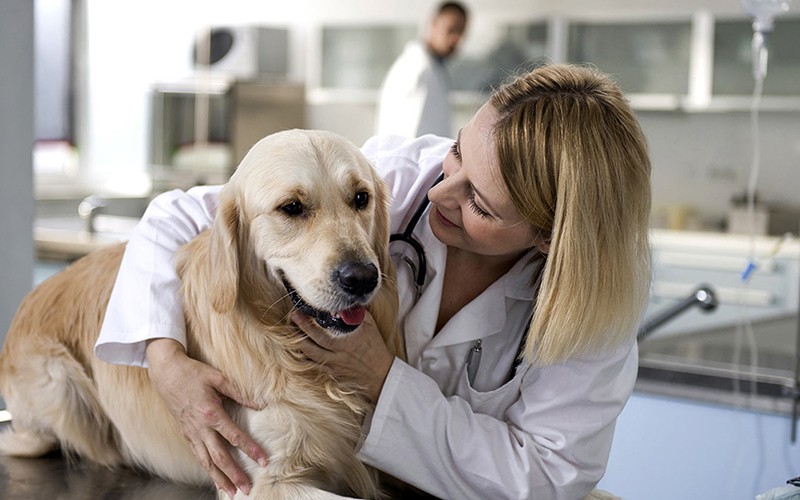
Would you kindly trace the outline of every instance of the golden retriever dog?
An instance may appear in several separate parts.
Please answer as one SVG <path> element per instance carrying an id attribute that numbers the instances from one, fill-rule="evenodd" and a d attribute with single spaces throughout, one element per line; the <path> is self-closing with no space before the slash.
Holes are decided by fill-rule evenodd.
<path id="1" fill-rule="evenodd" d="M 402 355 L 402 340 L 397 327 L 397 298 L 389 255 L 388 188 L 356 146 L 333 133 L 293 130 L 266 136 L 251 149 L 221 193 L 218 211 L 211 228 L 180 250 L 177 261 L 187 325 L 188 355 L 218 368 L 249 399 L 265 405 L 258 411 L 230 405 L 235 420 L 263 445 L 271 460 L 263 469 L 239 453 L 240 461 L 254 480 L 250 499 L 324 499 L 350 495 L 372 499 L 381 496 L 376 474 L 357 459 L 356 448 L 368 403 L 357 388 L 341 383 L 305 357 L 297 347 L 304 335 L 286 319 L 295 307 L 314 317 L 332 335 L 345 335 L 357 328 L 368 309 L 393 353 Z M 0 437 L 0 452 L 15 456 L 37 457 L 57 447 L 105 466 L 130 466 L 182 483 L 210 485 L 211 481 L 194 456 L 186 439 L 142 368 L 108 365 L 92 355 L 124 247 L 117 246 L 91 253 L 33 290 L 25 299 L 11 325 L 0 359 L 0 389 L 13 419 L 13 428 Z"/>

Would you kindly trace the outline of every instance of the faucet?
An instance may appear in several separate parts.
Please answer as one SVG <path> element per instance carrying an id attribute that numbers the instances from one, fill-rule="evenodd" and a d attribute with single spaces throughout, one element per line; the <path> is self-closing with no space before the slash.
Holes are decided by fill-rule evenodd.
<path id="1" fill-rule="evenodd" d="M 661 312 L 641 326 L 637 334 L 637 339 L 640 340 L 647 337 L 657 328 L 663 324 L 673 319 L 691 307 L 696 306 L 705 312 L 710 312 L 715 310 L 718 305 L 718 300 L 715 292 L 711 286 L 707 285 L 701 285 L 684 299 L 666 310 Z"/>
<path id="2" fill-rule="evenodd" d="M 91 235 L 96 233 L 95 222 L 95 218 L 101 210 L 107 206 L 106 200 L 96 195 L 90 195 L 82 200 L 78 207 L 78 214 L 84 222 L 83 231 Z"/>

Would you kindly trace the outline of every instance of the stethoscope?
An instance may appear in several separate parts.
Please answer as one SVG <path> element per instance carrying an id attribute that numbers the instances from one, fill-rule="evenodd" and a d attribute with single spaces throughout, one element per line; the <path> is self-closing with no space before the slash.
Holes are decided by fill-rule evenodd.
<path id="1" fill-rule="evenodd" d="M 397 241 L 404 243 L 413 249 L 416 258 L 416 262 L 406 254 L 393 253 L 392 255 L 397 256 L 408 266 L 412 274 L 415 291 L 415 302 L 419 300 L 426 281 L 427 265 L 426 253 L 423 246 L 413 235 L 416 225 L 430 204 L 427 192 L 402 232 L 390 234 L 390 244 Z M 469 384 L 473 384 L 479 368 L 482 354 L 482 339 L 478 339 L 470 349 L 467 359 L 467 373 Z M 515 376 L 517 368 L 521 362 L 521 354 L 527 339 L 528 330 L 526 328 L 521 338 L 507 381 L 509 381 Z M 444 179 L 444 172 L 437 177 L 431 187 L 435 186 Z"/>
<path id="2" fill-rule="evenodd" d="M 408 265 L 412 273 L 415 290 L 415 303 L 420 297 L 426 280 L 427 266 L 426 254 L 422 244 L 412 235 L 419 220 L 429 206 L 430 202 L 427 192 L 425 196 L 404 229 L 401 233 L 395 233 L 390 235 L 390 243 L 397 241 L 405 243 L 412 248 L 416 256 L 417 261 L 416 263 L 404 253 L 399 257 Z M 431 188 L 435 186 L 444 179 L 444 173 L 441 173 L 431 186 Z"/>

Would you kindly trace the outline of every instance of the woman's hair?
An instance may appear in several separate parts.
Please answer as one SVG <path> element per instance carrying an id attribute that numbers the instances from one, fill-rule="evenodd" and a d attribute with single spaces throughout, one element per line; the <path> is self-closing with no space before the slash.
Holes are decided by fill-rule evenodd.
<path id="1" fill-rule="evenodd" d="M 633 112 L 618 86 L 607 76 L 593 69 L 571 65 L 547 65 L 520 76 L 496 90 L 489 101 L 500 116 L 493 131 L 503 179 L 514 205 L 536 232 L 551 239 L 523 354 L 529 361 L 550 364 L 618 345 L 632 338 L 647 298 L 650 284 L 650 259 L 648 237 L 648 221 L 650 209 L 650 163 L 645 137 Z"/>

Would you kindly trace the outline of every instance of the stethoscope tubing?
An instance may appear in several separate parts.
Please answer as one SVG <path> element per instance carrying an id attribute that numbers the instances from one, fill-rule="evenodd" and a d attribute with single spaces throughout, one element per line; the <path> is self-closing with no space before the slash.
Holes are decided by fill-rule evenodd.
<path id="1" fill-rule="evenodd" d="M 417 255 L 418 263 L 418 267 L 414 283 L 417 290 L 421 290 L 425 282 L 427 270 L 427 262 L 425 250 L 419 241 L 412 235 L 419 220 L 429 206 L 430 202 L 427 192 L 417 209 L 407 224 L 403 232 L 390 235 L 390 243 L 396 241 L 401 241 L 409 244 Z M 437 177 L 431 187 L 436 185 L 444 179 L 444 172 Z"/>

